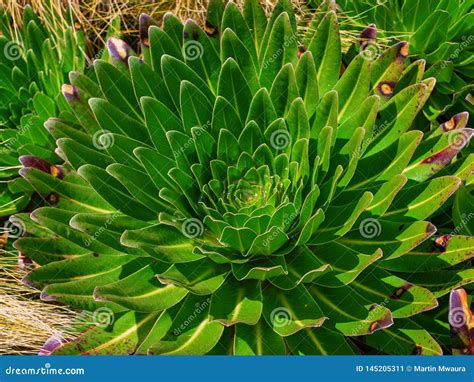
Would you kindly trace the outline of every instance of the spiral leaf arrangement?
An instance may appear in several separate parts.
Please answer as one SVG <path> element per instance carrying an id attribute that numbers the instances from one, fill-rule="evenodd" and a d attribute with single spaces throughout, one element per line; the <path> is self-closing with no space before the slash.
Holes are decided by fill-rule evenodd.
<path id="1" fill-rule="evenodd" d="M 211 1 L 205 30 L 189 19 L 186 23 L 167 13 L 161 28 L 147 15 L 140 16 L 142 57 L 135 57 L 122 41 L 113 38 L 108 44 L 112 63 L 96 60 L 93 77 L 74 72 L 63 89 L 77 122 L 73 124 L 62 118 L 50 118 L 46 125 L 57 144 L 57 153 L 67 163 L 62 180 L 35 165 L 25 165 L 19 173 L 40 195 L 55 195 L 55 206 L 36 209 L 32 214 L 18 214 L 29 235 L 16 241 L 15 247 L 40 265 L 24 280 L 42 289 L 42 298 L 93 312 L 113 314 L 94 324 L 76 340 L 53 350 L 58 354 L 352 354 L 365 351 L 393 354 L 439 354 L 450 349 L 447 297 L 451 289 L 469 284 L 474 278 L 470 262 L 474 238 L 462 235 L 438 233 L 435 224 L 451 195 L 473 175 L 473 156 L 458 156 L 472 135 L 465 112 L 447 131 L 441 127 L 427 134 L 412 128 L 414 119 L 424 106 L 436 82 L 425 75 L 419 62 L 407 63 L 408 43 L 400 42 L 368 60 L 362 49 L 356 56 L 342 52 L 338 16 L 325 2 L 301 36 L 290 2 L 281 0 L 268 19 L 257 0 L 246 0 L 242 12 L 234 2 Z M 456 143 L 459 136 L 469 137 L 460 145 Z"/>

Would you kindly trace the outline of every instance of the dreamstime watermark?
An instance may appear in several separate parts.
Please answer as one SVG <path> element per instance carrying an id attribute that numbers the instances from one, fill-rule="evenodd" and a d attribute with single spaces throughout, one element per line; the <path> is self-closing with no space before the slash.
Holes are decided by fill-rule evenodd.
<path id="1" fill-rule="evenodd" d="M 287 130 L 281 129 L 280 129 L 273 132 L 270 137 L 270 143 L 272 147 L 276 150 L 282 150 L 286 149 L 290 144 L 291 146 L 292 139 L 290 134 Z"/>
<path id="2" fill-rule="evenodd" d="M 366 238 L 367 239 L 371 239 L 377 237 L 381 234 L 382 228 L 380 223 L 377 219 L 373 218 L 369 218 L 362 220 L 359 226 L 359 231 L 362 237 Z"/>
<path id="3" fill-rule="evenodd" d="M 448 143 L 455 149 L 461 150 L 464 147 L 468 144 L 473 134 L 474 130 L 468 129 L 458 129 L 451 132 L 448 132 L 449 136 L 448 137 Z"/>
<path id="4" fill-rule="evenodd" d="M 295 220 L 298 215 L 297 213 L 294 213 L 290 214 L 285 214 L 283 218 L 283 225 L 286 227 L 290 226 L 293 221 Z M 272 241 L 278 237 L 279 236 L 279 232 L 278 230 L 274 230 L 272 234 L 265 239 L 262 244 L 264 247 L 268 247 Z"/>
<path id="5" fill-rule="evenodd" d="M 183 332 L 184 332 L 189 325 L 191 325 L 194 320 L 203 312 L 207 310 L 211 302 L 211 298 L 208 297 L 206 300 L 200 303 L 196 303 L 195 306 L 195 310 L 182 322 L 178 328 L 174 328 L 173 335 L 178 336 Z"/>
<path id="6" fill-rule="evenodd" d="M 25 233 L 26 232 L 26 228 L 22 221 L 17 218 L 18 217 L 12 216 L 4 223 L 4 224 L 2 232 L 8 235 L 8 237 L 13 238 L 13 239 L 22 237 Z"/>
<path id="7" fill-rule="evenodd" d="M 270 315 L 270 320 L 272 324 L 273 327 L 277 327 L 280 328 L 286 326 L 290 324 L 292 320 L 292 316 L 291 312 L 287 309 L 283 307 L 278 307 L 274 309 L 273 309 Z"/>
<path id="8" fill-rule="evenodd" d="M 353 154 L 352 154 L 354 158 L 360 158 L 370 144 L 375 141 L 380 134 L 383 133 L 388 126 L 389 125 L 389 121 L 384 121 L 383 123 L 379 125 L 375 125 L 374 129 L 371 135 L 368 139 L 364 140 L 362 144 L 358 149 L 353 151 Z"/>
<path id="9" fill-rule="evenodd" d="M 105 150 L 113 146 L 114 144 L 114 137 L 112 133 L 110 131 L 106 130 L 100 130 L 93 134 L 92 141 L 94 147 L 99 150 Z"/>
<path id="10" fill-rule="evenodd" d="M 25 124 L 21 124 L 14 137 L 11 138 L 6 141 L 2 144 L 2 149 L 5 150 L 13 150 L 15 147 L 18 141 L 23 135 L 27 134 L 34 123 L 34 119 L 33 118 L 29 118 L 27 122 Z"/>
<path id="11" fill-rule="evenodd" d="M 102 57 L 104 53 L 104 49 L 100 49 L 91 59 L 88 59 L 88 61 L 86 65 L 86 69 L 88 69 L 95 64 L 94 63 L 94 62 Z"/>
<path id="12" fill-rule="evenodd" d="M 464 227 L 466 227 L 469 222 L 473 219 L 474 219 L 474 213 L 472 212 L 471 212 L 468 214 L 465 213 L 461 214 L 461 220 L 460 224 L 455 227 L 453 231 L 449 234 L 451 236 L 459 234 Z"/>
<path id="13" fill-rule="evenodd" d="M 458 328 L 464 327 L 467 323 L 468 319 L 465 312 L 462 308 L 458 307 L 451 310 L 450 311 L 448 315 L 448 320 L 451 327 Z"/>
<path id="14" fill-rule="evenodd" d="M 181 230 L 184 235 L 189 238 L 192 239 L 196 238 L 202 235 L 204 231 L 204 226 L 202 222 L 198 219 L 196 218 L 188 218 L 182 223 Z"/>
<path id="15" fill-rule="evenodd" d="M 4 47 L 4 56 L 9 60 L 14 61 L 18 60 L 21 56 L 22 55 L 23 47 L 19 44 L 17 42 L 11 41 L 7 43 L 6 43 Z"/>
<path id="16" fill-rule="evenodd" d="M 297 34 L 292 34 L 291 36 L 287 37 L 286 36 L 282 45 L 273 55 L 266 60 L 265 61 L 262 66 L 263 69 L 267 69 L 270 64 L 271 64 L 279 58 L 285 51 L 285 49 L 298 42 L 298 38 Z"/>
<path id="17" fill-rule="evenodd" d="M 373 304 L 369 309 L 369 310 L 374 316 L 378 316 L 384 310 L 386 306 L 390 301 L 390 300 L 387 296 L 381 304 Z M 351 336 L 352 336 L 364 335 L 368 333 L 359 333 L 366 328 L 367 322 L 365 321 L 360 321 L 357 326 L 354 327 L 351 331 Z M 373 332 L 373 329 L 369 327 L 369 331 Z"/>
<path id="18" fill-rule="evenodd" d="M 93 241 L 97 240 L 108 228 L 115 220 L 120 214 L 116 213 L 108 217 L 103 225 L 91 235 L 90 234 L 88 239 L 84 240 L 84 244 L 87 248 L 91 245 Z"/>
<path id="19" fill-rule="evenodd" d="M 205 124 L 200 127 L 200 129 L 195 129 L 194 136 L 189 138 L 186 142 L 179 147 L 179 149 L 174 151 L 173 153 L 175 157 L 175 159 L 177 159 L 195 144 L 196 138 L 197 138 L 202 135 L 205 131 L 211 127 L 211 121 L 207 121 Z"/>
<path id="20" fill-rule="evenodd" d="M 370 62 L 372 62 L 376 60 L 381 54 L 381 50 L 378 45 L 374 42 L 368 42 L 362 46 L 360 51 L 360 55 L 366 60 Z"/>
<path id="21" fill-rule="evenodd" d="M 105 328 L 113 324 L 115 320 L 115 316 L 113 312 L 110 308 L 105 307 L 101 307 L 97 309 L 92 313 L 92 321 L 94 325 L 100 328 Z"/>
<path id="22" fill-rule="evenodd" d="M 474 42 L 474 35 L 473 35 L 466 36 L 462 36 L 461 39 L 462 41 L 460 42 L 458 47 L 448 56 L 446 60 L 443 61 L 440 67 L 443 69 L 446 67 L 446 61 L 451 61 L 451 62 L 458 58 L 465 49 L 473 42 Z"/>
<path id="23" fill-rule="evenodd" d="M 50 363 L 45 363 L 43 367 L 28 368 L 22 367 L 24 368 L 17 368 L 10 366 L 5 369 L 5 374 L 8 375 L 85 375 L 85 368 L 56 368 L 52 367 Z"/>
<path id="24" fill-rule="evenodd" d="M 187 61 L 193 61 L 198 59 L 202 57 L 204 53 L 204 48 L 203 46 L 200 42 L 193 40 L 184 43 L 182 50 L 182 53 L 184 57 Z"/>

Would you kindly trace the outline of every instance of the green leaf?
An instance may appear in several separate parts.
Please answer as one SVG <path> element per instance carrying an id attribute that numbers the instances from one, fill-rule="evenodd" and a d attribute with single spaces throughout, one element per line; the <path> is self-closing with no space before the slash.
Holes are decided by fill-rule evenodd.
<path id="1" fill-rule="evenodd" d="M 252 93 L 255 94 L 260 88 L 255 61 L 248 49 L 253 49 L 253 47 L 247 48 L 232 29 L 226 29 L 223 34 L 222 41 L 221 59 L 224 63 L 229 58 L 233 58 L 241 69 L 244 76 L 247 80 Z"/>
<path id="2" fill-rule="evenodd" d="M 221 63 L 219 54 L 211 40 L 211 39 L 199 26 L 194 20 L 187 20 L 184 26 L 183 39 L 183 54 L 186 64 L 197 73 L 199 74 L 209 87 L 212 92 L 216 93 L 217 85 Z"/>
<path id="3" fill-rule="evenodd" d="M 60 238 L 46 238 L 24 237 L 15 241 L 14 248 L 21 252 L 29 254 L 27 256 L 41 266 L 49 263 L 73 258 L 90 253 L 90 250 L 89 250 L 77 245 L 66 239 Z"/>
<path id="4" fill-rule="evenodd" d="M 344 237 L 337 240 L 339 242 L 363 253 L 371 253 L 379 248 L 383 251 L 385 259 L 393 259 L 402 256 L 433 235 L 436 231 L 436 227 L 429 222 L 421 221 L 416 221 L 412 223 L 398 223 L 369 217 L 361 220 L 359 226 Z"/>
<path id="5" fill-rule="evenodd" d="M 358 336 L 370 334 L 376 331 L 393 325 L 393 321 L 391 313 L 384 305 L 372 304 L 369 300 L 365 299 L 363 295 L 359 295 L 355 298 L 350 299 L 346 296 L 351 295 L 351 291 L 344 287 L 340 288 L 326 288 L 318 286 L 312 286 L 309 290 L 312 295 L 316 298 L 328 318 L 329 323 L 346 336 Z"/>
<path id="6" fill-rule="evenodd" d="M 261 5 L 259 0 L 247 0 L 244 4 L 244 12 L 243 10 L 244 17 L 250 29 L 252 34 L 252 38 L 256 46 L 257 54 L 260 54 L 260 50 L 263 40 L 263 38 L 267 24 L 267 19 L 264 11 Z"/>
<path id="7" fill-rule="evenodd" d="M 230 104 L 228 100 L 220 96 L 218 96 L 214 105 L 211 128 L 212 126 L 212 132 L 214 136 L 219 136 L 220 130 L 224 129 L 229 131 L 235 136 L 239 136 L 243 128 L 243 124 L 238 113 L 232 104 Z"/>
<path id="8" fill-rule="evenodd" d="M 309 243 L 310 244 L 320 244 L 334 240 L 345 235 L 350 230 L 357 220 L 362 212 L 364 212 L 370 204 L 374 196 L 369 192 L 365 192 L 360 199 L 353 202 L 348 206 L 329 206 L 325 213 L 326 218 Z"/>
<path id="9" fill-rule="evenodd" d="M 219 322 L 227 326 L 233 325 L 240 323 L 250 325 L 254 325 L 259 321 L 263 308 L 261 287 L 260 282 L 253 280 L 240 281 L 230 278 L 211 296 L 210 318 Z"/>
<path id="10" fill-rule="evenodd" d="M 460 178 L 449 176 L 432 179 L 431 181 L 419 184 L 406 189 L 403 192 L 396 196 L 392 205 L 383 217 L 392 220 L 396 220 L 404 217 L 419 220 L 425 219 L 435 212 L 452 194 L 461 185 Z"/>
<path id="11" fill-rule="evenodd" d="M 333 243 L 315 247 L 311 247 L 315 258 L 322 264 L 328 266 L 329 270 L 314 282 L 320 285 L 330 287 L 340 287 L 352 283 L 363 271 L 382 257 L 382 252 L 379 248 L 370 255 L 364 254 L 347 247 Z M 328 250 L 332 252 L 328 257 Z"/>
<path id="12" fill-rule="evenodd" d="M 319 99 L 317 80 L 317 72 L 313 56 L 311 52 L 305 52 L 299 60 L 295 71 L 296 79 L 300 97 L 304 100 L 305 105 L 309 118 L 311 118 L 315 112 Z"/>
<path id="13" fill-rule="evenodd" d="M 175 264 L 165 271 L 158 274 L 157 276 L 159 281 L 164 284 L 171 284 L 183 287 L 198 295 L 205 295 L 213 293 L 220 288 L 225 281 L 230 269 L 224 265 L 219 266 L 207 259 L 201 259 L 192 262 L 180 263 Z"/>
<path id="14" fill-rule="evenodd" d="M 219 79 L 218 91 L 218 95 L 226 99 L 233 106 L 240 116 L 241 121 L 245 121 L 246 119 L 252 97 L 251 91 L 248 84 L 241 71 L 236 61 L 229 57 L 224 63 L 222 67 Z"/>
<path id="15" fill-rule="evenodd" d="M 271 87 L 270 96 L 275 110 L 278 117 L 284 117 L 286 114 L 292 102 L 299 96 L 297 83 L 296 80 L 296 75 L 293 66 L 294 65 L 286 64 L 281 69 L 276 76 Z"/>
<path id="16" fill-rule="evenodd" d="M 134 353 L 138 346 L 152 328 L 159 315 L 157 312 L 147 314 L 143 314 L 131 311 L 124 313 L 110 316 L 107 320 L 113 320 L 114 322 L 110 327 L 104 328 L 100 325 L 93 327 L 82 335 L 75 341 L 66 344 L 53 354 L 57 355 L 79 354 L 97 355 L 118 354 L 125 355 L 129 355 Z M 107 314 L 109 312 L 104 309 L 103 313 Z"/>
<path id="17" fill-rule="evenodd" d="M 264 306 L 263 315 L 268 325 L 277 333 L 282 336 L 289 336 L 305 328 L 312 327 L 318 327 L 322 325 L 326 318 L 316 302 L 312 297 L 304 286 L 301 285 L 291 290 L 283 292 L 275 287 L 267 287 L 263 292 Z"/>
<path id="18" fill-rule="evenodd" d="M 135 218 L 146 221 L 151 220 L 156 216 L 156 212 L 154 212 L 135 200 L 121 183 L 104 170 L 92 165 L 85 165 L 79 168 L 78 173 L 108 202 L 118 210 Z"/>
<path id="19" fill-rule="evenodd" d="M 250 29 L 251 25 L 247 23 L 236 4 L 232 2 L 230 2 L 226 5 L 222 20 L 222 24 L 221 28 L 224 33 L 228 30 L 239 33 L 239 37 L 245 47 L 251 55 L 253 61 L 257 64 L 256 46 L 256 42 L 254 41 L 253 36 Z M 266 17 L 265 20 L 266 23 Z"/>
<path id="20" fill-rule="evenodd" d="M 149 354 L 164 355 L 205 355 L 217 343 L 221 336 L 224 328 L 219 322 L 211 322 L 207 319 L 200 323 L 197 327 L 192 330 L 178 336 L 175 341 L 170 341 L 162 340 L 155 346 L 149 349 Z"/>
<path id="21" fill-rule="evenodd" d="M 269 327 L 263 319 L 261 319 L 254 325 L 237 324 L 235 329 L 234 352 L 235 355 L 286 355 L 285 345 L 283 339 Z"/>
<path id="22" fill-rule="evenodd" d="M 317 27 L 316 31 L 307 48 L 313 55 L 317 71 L 317 78 L 320 96 L 324 95 L 333 88 L 339 78 L 339 74 L 341 63 L 341 46 L 339 32 L 339 27 L 337 21 L 336 13 L 333 11 L 327 13 Z"/>
<path id="23" fill-rule="evenodd" d="M 161 58 L 162 72 L 168 91 L 172 98 L 177 110 L 180 108 L 180 90 L 181 82 L 184 80 L 188 81 L 195 85 L 199 90 L 205 94 L 209 101 L 213 102 L 214 98 L 214 95 L 204 80 L 194 71 L 183 62 L 169 55 L 163 55 Z"/>
<path id="24" fill-rule="evenodd" d="M 275 276 L 270 279 L 270 282 L 278 288 L 286 290 L 293 289 L 301 283 L 312 283 L 323 275 L 331 270 L 330 265 L 322 263 L 308 248 L 302 246 L 296 248 L 292 254 L 294 258 L 287 266 L 287 270 L 284 274 Z"/>
<path id="25" fill-rule="evenodd" d="M 395 355 L 400 354 L 431 355 L 443 355 L 441 347 L 431 335 L 426 330 L 412 322 L 407 320 L 397 321 L 393 327 L 378 331 L 365 338 L 365 342 L 369 345 L 382 352 Z"/>
<path id="26" fill-rule="evenodd" d="M 286 263 L 282 257 L 270 257 L 268 258 L 260 259 L 250 262 L 232 263 L 232 272 L 236 279 L 240 281 L 245 280 L 251 280 L 253 279 L 262 281 L 276 277 L 287 273 Z"/>
<path id="27" fill-rule="evenodd" d="M 124 113 L 133 115 L 140 120 L 142 115 L 137 111 L 139 110 L 132 84 L 129 78 L 122 73 L 116 68 L 113 65 L 101 60 L 95 60 L 94 66 L 99 84 L 103 93 L 109 102 L 116 106 L 120 110 Z"/>
<path id="28" fill-rule="evenodd" d="M 423 99 L 427 93 L 428 88 L 425 84 L 421 83 L 410 86 L 394 96 L 384 106 L 380 111 L 380 124 L 373 129 L 379 133 L 368 148 L 366 156 L 371 156 L 385 149 L 391 144 L 399 139 L 400 135 L 406 132 L 412 124 L 414 119 L 420 108 L 424 103 Z"/>
<path id="29" fill-rule="evenodd" d="M 212 110 L 213 107 L 202 92 L 194 85 L 187 81 L 182 81 L 180 91 L 181 114 L 184 127 L 188 134 L 193 127 L 205 127 L 211 124 Z"/>
<path id="30" fill-rule="evenodd" d="M 113 283 L 97 287 L 94 291 L 94 298 L 98 301 L 108 301 L 116 303 L 128 309 L 140 312 L 147 312 L 151 313 L 170 308 L 180 302 L 189 293 L 186 289 L 171 285 L 163 285 L 156 279 L 155 275 L 159 269 L 156 265 L 152 264 L 144 267 L 136 272 Z"/>
<path id="31" fill-rule="evenodd" d="M 462 263 L 474 257 L 474 251 L 471 250 L 474 246 L 474 238 L 469 236 L 457 236 L 443 235 L 434 241 L 429 240 L 418 246 L 400 257 L 387 259 L 380 265 L 385 269 L 398 272 L 407 272 L 411 273 L 415 269 L 419 272 L 433 271 L 446 268 Z M 436 242 L 441 242 L 441 245 L 437 246 Z M 433 250 L 434 246 L 437 250 Z"/>
<path id="32" fill-rule="evenodd" d="M 313 123 L 311 127 L 311 138 L 319 141 L 319 137 L 322 129 L 328 126 L 336 129 L 338 125 L 337 123 L 338 113 L 338 93 L 334 91 L 330 91 L 323 96 L 320 101 L 317 107 L 316 111 L 316 115 Z"/>
<path id="33" fill-rule="evenodd" d="M 353 281 L 349 287 L 354 289 L 356 293 L 362 294 L 367 299 L 371 300 L 376 303 L 382 304 L 391 311 L 394 319 L 411 317 L 420 313 L 434 308 L 438 306 L 438 302 L 434 294 L 428 289 L 418 286 L 378 268 L 371 267 L 361 274 L 360 279 Z"/>
<path id="34" fill-rule="evenodd" d="M 445 40 L 445 33 L 451 20 L 451 16 L 448 12 L 438 9 L 426 18 L 423 23 L 411 37 L 409 41 L 417 52 L 427 52 L 431 51 L 437 47 L 441 41 Z"/>
<path id="35" fill-rule="evenodd" d="M 140 141 L 147 142 L 149 139 L 145 126 L 141 122 L 142 116 L 138 121 L 126 114 L 126 108 L 120 109 L 111 102 L 101 99 L 94 98 L 89 100 L 89 104 L 100 126 L 104 132 L 110 132 L 127 136 Z"/>
<path id="36" fill-rule="evenodd" d="M 146 250 L 153 256 L 162 261 L 170 263 L 191 262 L 199 259 L 203 257 L 192 253 L 194 245 L 192 241 L 181 232 L 173 227 L 161 224 L 135 230 L 125 230 L 121 238 L 121 243 L 126 246 L 134 248 L 141 248 Z M 186 227 L 183 223 L 183 231 Z"/>
<path id="37" fill-rule="evenodd" d="M 338 105 L 339 107 L 338 120 L 344 122 L 347 118 L 351 117 L 358 108 L 358 106 L 364 102 L 368 95 L 370 83 L 370 72 L 369 61 L 361 55 L 358 55 L 349 65 L 342 76 L 337 83 L 334 88 L 338 95 Z"/>
<path id="38" fill-rule="evenodd" d="M 126 251 L 118 251 L 115 249 L 97 241 L 91 240 L 90 235 L 87 234 L 74 229 L 68 224 L 74 215 L 74 212 L 72 212 L 56 208 L 44 207 L 42 208 L 36 209 L 32 215 L 33 220 L 43 225 L 47 225 L 49 229 L 58 235 L 82 247 L 87 248 L 94 252 L 106 255 L 121 255 Z"/>
<path id="39" fill-rule="evenodd" d="M 37 169 L 33 168 L 22 168 L 21 175 L 33 185 L 36 191 L 46 196 L 53 192 L 58 195 L 60 203 L 65 208 L 71 210 L 75 210 L 83 212 L 104 213 L 114 212 L 114 208 L 107 203 L 81 179 L 76 176 L 71 176 L 67 175 L 64 179 L 60 179 Z"/>
<path id="40" fill-rule="evenodd" d="M 293 355 L 299 355 L 353 355 L 355 353 L 351 346 L 343 335 L 336 331 L 323 327 L 313 329 L 304 329 L 285 339 Z"/>
<path id="41" fill-rule="evenodd" d="M 294 32 L 290 22 L 290 18 L 285 11 L 278 16 L 273 25 L 265 51 L 263 55 L 260 76 L 260 84 L 270 90 L 274 79 L 284 65 L 289 63 L 293 63 L 296 61 L 297 43 L 298 37 Z"/>

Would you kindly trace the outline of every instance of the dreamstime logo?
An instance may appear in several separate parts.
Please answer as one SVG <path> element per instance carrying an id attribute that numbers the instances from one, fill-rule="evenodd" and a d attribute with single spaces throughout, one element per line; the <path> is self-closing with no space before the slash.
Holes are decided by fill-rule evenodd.
<path id="1" fill-rule="evenodd" d="M 463 227 L 465 227 L 474 217 L 474 213 L 472 212 L 468 213 L 470 214 L 462 213 L 461 216 L 461 220 L 460 225 L 456 226 L 454 230 L 450 233 L 451 237 L 453 235 L 461 234 L 460 233 Z"/>
<path id="2" fill-rule="evenodd" d="M 377 44 L 373 42 L 370 42 L 361 47 L 360 55 L 366 60 L 370 62 L 375 61 L 380 55 L 380 50 Z"/>
<path id="3" fill-rule="evenodd" d="M 293 221 L 295 220 L 298 215 L 295 213 L 291 213 L 293 214 L 285 214 L 283 217 L 283 222 L 285 227 L 286 227 L 290 226 Z M 272 234 L 266 239 L 262 243 L 265 248 L 269 246 L 272 241 L 277 237 L 279 236 L 279 232 L 278 230 L 274 230 Z"/>
<path id="4" fill-rule="evenodd" d="M 115 319 L 113 311 L 109 308 L 103 307 L 97 309 L 93 312 L 92 321 L 96 326 L 101 328 L 105 328 L 114 323 L 114 319 Z"/>
<path id="5" fill-rule="evenodd" d="M 26 228 L 23 223 L 22 221 L 21 221 L 17 218 L 13 216 L 14 217 L 10 217 L 10 219 L 6 221 L 3 228 L 3 232 L 7 234 L 9 238 L 17 238 L 22 237 L 25 232 L 26 232 Z"/>
<path id="6" fill-rule="evenodd" d="M 383 310 L 390 301 L 390 299 L 389 298 L 385 298 L 380 304 L 372 304 L 369 309 L 369 310 L 373 315 L 378 316 Z M 361 333 L 361 331 L 365 329 L 367 326 L 367 321 L 359 321 L 358 325 L 352 329 L 351 334 L 351 336 L 357 336 L 366 334 L 366 332 Z M 369 331 L 371 332 L 374 330 L 369 327 Z M 380 329 L 382 327 L 377 326 L 376 329 Z"/>
<path id="7" fill-rule="evenodd" d="M 454 308 L 449 312 L 448 319 L 450 325 L 455 328 L 460 328 L 466 325 L 467 323 L 467 318 L 465 313 L 463 309 L 461 308 Z"/>
<path id="8" fill-rule="evenodd" d="M 22 47 L 17 43 L 13 41 L 11 41 L 4 45 L 4 56 L 8 59 L 13 61 L 18 60 L 21 56 L 22 51 Z"/>
<path id="9" fill-rule="evenodd" d="M 287 130 L 281 129 L 273 132 L 270 137 L 270 143 L 273 148 L 277 150 L 283 150 L 291 144 L 291 136 L 290 134 Z"/>
<path id="10" fill-rule="evenodd" d="M 211 121 L 209 120 L 203 125 L 198 129 L 195 129 L 193 133 L 193 137 L 190 137 L 184 144 L 179 147 L 179 149 L 174 151 L 173 153 L 176 159 L 176 160 L 190 148 L 194 148 L 195 146 L 196 139 L 204 133 L 205 131 L 211 127 Z"/>
<path id="11" fill-rule="evenodd" d="M 93 135 L 92 142 L 94 147 L 100 150 L 105 150 L 113 146 L 114 142 L 114 137 L 112 133 L 110 131 L 106 130 L 99 130 Z"/>
<path id="12" fill-rule="evenodd" d="M 193 61 L 198 59 L 201 58 L 204 52 L 204 48 L 203 48 L 202 44 L 197 41 L 191 40 L 193 41 L 188 41 L 183 45 L 182 52 L 185 59 L 189 61 Z"/>
<path id="13" fill-rule="evenodd" d="M 92 59 L 87 59 L 87 62 L 86 69 L 88 69 L 93 66 L 94 62 L 94 61 L 99 59 L 103 56 L 104 52 L 104 49 L 100 49 L 93 57 Z"/>
<path id="14" fill-rule="evenodd" d="M 361 158 L 368 146 L 376 140 L 380 134 L 384 132 L 389 123 L 388 121 L 384 121 L 384 123 L 380 125 L 376 125 L 370 137 L 363 142 L 361 146 L 357 149 L 353 151 L 352 156 L 354 158 Z"/>
<path id="15" fill-rule="evenodd" d="M 444 69 L 446 66 L 446 61 L 453 61 L 458 58 L 461 54 L 474 40 L 474 35 L 469 35 L 467 38 L 464 34 L 461 38 L 462 41 L 458 44 L 458 48 L 455 49 L 453 53 L 451 53 L 447 59 L 443 61 L 442 60 L 441 69 Z"/>
<path id="16" fill-rule="evenodd" d="M 283 307 L 278 307 L 273 310 L 270 315 L 270 320 L 272 323 L 274 328 L 275 327 L 283 327 L 289 325 L 292 320 L 292 316 L 289 310 Z"/>
<path id="17" fill-rule="evenodd" d="M 193 239 L 202 235 L 204 231 L 204 227 L 202 222 L 198 219 L 194 218 L 189 218 L 184 221 L 181 228 L 183 234 L 187 237 Z"/>
<path id="18" fill-rule="evenodd" d="M 101 236 L 103 232 L 107 230 L 108 226 L 112 224 L 114 220 L 120 216 L 120 214 L 116 213 L 107 218 L 103 226 L 102 226 L 96 231 L 91 235 L 90 234 L 89 238 L 84 240 L 84 244 L 87 248 L 88 247 L 92 244 L 92 242 L 96 240 Z"/>
<path id="19" fill-rule="evenodd" d="M 372 218 L 367 218 L 362 221 L 359 226 L 359 231 L 361 235 L 362 236 L 367 239 L 370 239 L 379 236 L 381 232 L 381 226 L 380 222 L 376 219 Z"/>
<path id="20" fill-rule="evenodd" d="M 470 140 L 473 134 L 473 130 L 468 129 L 464 129 L 462 130 L 455 130 L 451 132 L 448 138 L 448 143 L 456 149 L 461 149 L 467 145 L 467 144 Z"/>
<path id="21" fill-rule="evenodd" d="M 265 61 L 262 66 L 263 69 L 267 69 L 269 65 L 276 61 L 285 51 L 285 50 L 293 45 L 297 42 L 298 38 L 297 34 L 293 34 L 289 37 L 286 37 L 284 41 L 283 46 L 277 50 L 274 54 Z"/>
<path id="22" fill-rule="evenodd" d="M 29 131 L 31 127 L 33 127 L 34 123 L 34 119 L 33 118 L 29 118 L 27 122 L 23 124 L 23 122 L 20 127 L 16 132 L 16 135 L 13 137 L 3 142 L 2 146 L 2 150 L 4 148 L 8 150 L 13 149 L 15 149 L 15 146 L 19 143 L 19 139 Z"/>
<path id="23" fill-rule="evenodd" d="M 195 303 L 195 309 L 186 319 L 181 325 L 173 330 L 173 335 L 178 336 L 183 332 L 184 332 L 189 325 L 200 315 L 207 310 L 212 300 L 208 297 L 207 299 L 200 303 L 199 302 Z"/>

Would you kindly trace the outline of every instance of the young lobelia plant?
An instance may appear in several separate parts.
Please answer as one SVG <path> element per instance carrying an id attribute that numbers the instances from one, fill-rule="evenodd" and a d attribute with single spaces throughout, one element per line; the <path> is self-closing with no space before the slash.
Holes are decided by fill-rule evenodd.
<path id="1" fill-rule="evenodd" d="M 168 13 L 161 29 L 145 14 L 140 19 L 143 58 L 129 57 L 129 49 L 121 40 L 111 39 L 107 44 L 115 65 L 98 60 L 94 65 L 97 82 L 76 72 L 62 89 L 81 125 L 72 125 L 60 119 L 50 119 L 46 125 L 59 146 L 57 152 L 70 166 L 61 180 L 37 168 L 25 166 L 20 173 L 41 195 L 56 195 L 57 205 L 18 215 L 30 235 L 16 241 L 15 247 L 41 265 L 24 280 L 43 289 L 42 298 L 93 312 L 91 326 L 76 341 L 57 347 L 58 341 L 47 344 L 44 352 L 98 354 L 347 354 L 363 352 L 439 354 L 450 349 L 447 294 L 473 281 L 474 273 L 468 261 L 473 255 L 471 237 L 452 234 L 435 237 L 436 227 L 430 219 L 473 171 L 472 155 L 457 159 L 458 152 L 468 144 L 473 130 L 466 128 L 467 115 L 457 119 L 449 129 L 439 129 L 428 136 L 410 127 L 434 86 L 435 78 L 422 79 L 423 71 L 405 67 L 407 43 L 398 43 L 372 62 L 363 51 L 348 63 L 342 51 L 337 16 L 332 10 L 317 14 L 305 34 L 300 36 L 290 2 L 281 0 L 268 20 L 257 0 L 246 0 L 242 13 L 234 3 L 211 2 L 204 31 L 191 19 L 184 24 Z M 467 294 L 459 292 L 454 306 L 468 307 Z M 437 318 L 427 315 L 441 303 Z M 470 310 L 464 309 L 457 317 L 466 318 Z"/>
<path id="2" fill-rule="evenodd" d="M 35 162 L 44 167 L 48 167 L 53 174 L 61 177 L 61 169 L 56 166 L 61 160 L 54 152 L 55 142 L 42 125 L 51 116 L 59 116 L 70 121 L 72 117 L 68 104 L 60 93 L 61 86 L 67 78 L 68 73 L 72 70 L 83 70 L 85 62 L 84 41 L 82 31 L 71 25 L 63 29 L 57 16 L 51 13 L 51 19 L 44 23 L 39 19 L 30 6 L 26 6 L 23 11 L 23 26 L 14 28 L 7 12 L 0 9 L 0 120 L 0 218 L 23 210 L 29 204 L 33 191 L 26 181 L 17 176 L 20 166 L 18 158 L 22 156 L 24 161 Z M 18 227 L 9 227 L 8 231 L 16 231 Z"/>
<path id="3" fill-rule="evenodd" d="M 417 2 L 394 0 L 389 0 L 381 2 L 373 0 L 344 0 L 337 3 L 349 19 L 348 24 L 354 26 L 362 22 L 362 26 L 373 23 L 383 30 L 384 38 L 395 39 L 406 39 L 410 44 L 410 53 L 415 58 L 425 60 L 427 67 L 426 76 L 432 76 L 437 78 L 437 84 L 427 106 L 424 109 L 425 116 L 432 122 L 440 116 L 446 116 L 447 112 L 452 114 L 472 109 L 474 102 L 472 98 L 474 71 L 474 25 L 473 21 L 474 9 L 473 2 L 466 0 L 452 0 Z M 375 43 L 372 48 L 377 55 L 377 49 Z"/>

